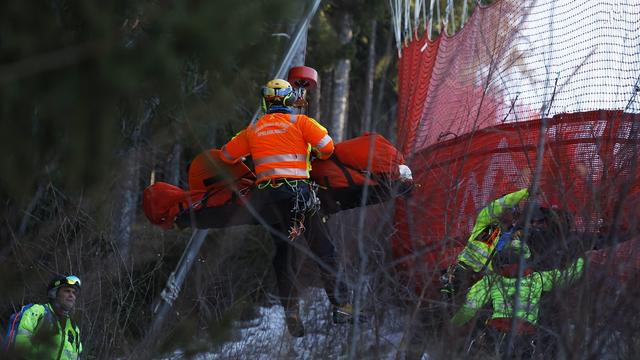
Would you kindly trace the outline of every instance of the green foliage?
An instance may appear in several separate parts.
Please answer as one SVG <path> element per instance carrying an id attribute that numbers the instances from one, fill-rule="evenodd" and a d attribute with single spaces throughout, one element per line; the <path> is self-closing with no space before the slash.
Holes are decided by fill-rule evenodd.
<path id="1" fill-rule="evenodd" d="M 160 106 L 148 129 L 152 134 L 161 133 L 177 118 L 190 123 L 193 137 L 202 139 L 204 134 L 228 122 L 246 122 L 246 114 L 256 107 L 257 86 L 268 77 L 265 71 L 275 55 L 282 51 L 271 35 L 293 7 L 282 1 L 257 1 L 240 4 L 229 0 L 207 1 L 146 1 L 86 2 L 53 0 L 47 1 L 3 2 L 0 6 L 0 122 L 2 129 L 0 136 L 4 155 L 0 164 L 0 194 L 20 200 L 33 191 L 33 183 L 46 173 L 72 189 L 87 188 L 106 177 L 115 157 L 115 151 L 132 133 L 127 130 L 136 127 L 141 102 L 152 96 L 158 98 Z M 195 63 L 202 87 L 196 91 L 184 80 Z M 123 110 L 132 116 L 122 119 Z"/>
<path id="2" fill-rule="evenodd" d="M 372 17 L 384 22 L 388 21 L 387 6 L 386 1 L 370 1 L 354 0 L 352 1 L 330 1 L 321 9 L 315 18 L 310 29 L 309 42 L 307 49 L 308 53 L 311 54 L 309 61 L 317 64 L 318 70 L 326 70 L 331 69 L 337 59 L 346 58 L 353 60 L 361 58 L 361 54 L 359 54 L 357 49 L 356 40 L 359 35 L 368 34 L 369 24 Z M 339 15 L 344 12 L 349 12 L 353 15 L 354 41 L 345 45 L 341 45 L 339 41 L 337 19 Z M 368 40 L 365 35 L 361 40 L 366 42 Z"/>
<path id="3" fill-rule="evenodd" d="M 316 67 L 317 71 L 330 69 L 333 65 L 333 61 L 327 61 L 330 59 L 335 59 L 340 48 L 337 32 L 331 26 L 326 11 L 319 11 L 318 15 L 315 17 L 309 32 L 309 38 L 307 48 L 307 62 L 309 66 Z"/>

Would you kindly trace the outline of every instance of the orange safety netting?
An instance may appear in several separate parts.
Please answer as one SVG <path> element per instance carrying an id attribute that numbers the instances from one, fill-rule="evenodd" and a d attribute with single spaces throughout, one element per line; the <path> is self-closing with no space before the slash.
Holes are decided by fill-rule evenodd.
<path id="1" fill-rule="evenodd" d="M 571 210 L 581 231 L 593 231 L 614 218 L 631 226 L 638 220 L 618 217 L 619 210 L 635 208 L 640 193 L 637 168 L 640 138 L 640 104 L 637 97 L 640 66 L 640 14 L 632 4 L 602 0 L 590 2 L 500 0 L 490 7 L 478 8 L 462 30 L 453 37 L 442 36 L 432 41 L 424 37 L 412 40 L 403 49 L 399 64 L 398 134 L 399 146 L 413 171 L 416 182 L 421 185 L 409 201 L 399 200 L 396 212 L 398 232 L 392 244 L 396 256 L 411 262 L 417 258 L 419 263 L 439 268 L 446 266 L 465 242 L 478 211 L 490 201 L 506 193 L 528 186 L 534 169 L 541 130 L 545 139 L 540 202 Z"/>

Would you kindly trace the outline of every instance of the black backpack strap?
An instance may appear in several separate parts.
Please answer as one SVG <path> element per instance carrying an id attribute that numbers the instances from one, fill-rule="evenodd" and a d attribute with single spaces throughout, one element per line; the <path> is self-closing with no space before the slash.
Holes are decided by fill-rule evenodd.
<path id="1" fill-rule="evenodd" d="M 336 156 L 332 156 L 328 159 L 332 161 L 333 161 L 343 173 L 343 174 L 347 180 L 348 184 L 352 187 L 357 185 L 355 183 L 353 179 L 353 178 L 349 172 L 347 166 L 338 160 Z"/>
<path id="2" fill-rule="evenodd" d="M 330 181 L 329 176 L 325 176 L 327 175 L 323 176 L 324 180 L 325 181 L 324 186 L 329 187 L 331 187 L 331 185 Z"/>
<path id="3" fill-rule="evenodd" d="M 42 324 L 43 320 L 47 321 L 50 327 L 51 328 L 52 328 L 56 325 L 56 321 L 57 321 L 54 314 L 53 314 L 51 309 L 49 308 L 48 304 L 39 304 L 42 305 L 44 309 L 44 313 L 42 315 L 38 320 L 38 322 L 34 330 L 34 332 L 38 330 Z"/>
<path id="4" fill-rule="evenodd" d="M 347 169 L 350 169 L 359 173 L 361 173 L 366 176 L 367 171 L 368 173 L 368 178 L 373 181 L 379 184 L 391 184 L 391 181 L 386 174 L 377 174 L 369 170 L 363 169 L 358 169 L 354 167 L 345 164 L 339 161 L 335 155 L 329 159 L 334 161 L 339 167 L 343 172 L 348 181 L 350 186 L 354 186 L 356 185 L 352 178 Z"/>

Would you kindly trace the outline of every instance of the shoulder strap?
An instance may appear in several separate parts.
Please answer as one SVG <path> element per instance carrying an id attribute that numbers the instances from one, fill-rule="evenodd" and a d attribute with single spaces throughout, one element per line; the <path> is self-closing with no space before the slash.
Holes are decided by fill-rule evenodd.
<path id="1" fill-rule="evenodd" d="M 349 185 L 350 186 L 354 186 L 356 185 L 353 179 L 353 178 L 349 172 L 346 165 L 339 161 L 336 156 L 332 156 L 327 160 L 330 160 L 334 162 L 342 172 L 345 177 L 346 178 Z"/>
<path id="2" fill-rule="evenodd" d="M 21 307 L 21 310 L 12 314 L 9 319 L 9 323 L 7 327 L 7 331 L 4 338 L 2 340 L 2 346 L 3 350 L 8 351 L 15 340 L 15 336 L 17 332 L 17 329 L 21 320 L 22 315 L 24 312 L 30 305 L 25 305 Z"/>
<path id="3" fill-rule="evenodd" d="M 46 305 L 43 305 L 45 310 L 43 317 L 47 319 L 52 325 L 55 319 L 48 304 L 44 304 Z"/>
<path id="4" fill-rule="evenodd" d="M 44 307 L 44 312 L 42 316 L 39 318 L 38 323 L 36 326 L 35 330 L 39 329 L 41 325 L 44 322 L 41 320 L 45 319 L 48 321 L 51 326 L 55 326 L 56 319 L 52 313 L 50 308 L 48 304 L 42 304 L 40 305 Z"/>

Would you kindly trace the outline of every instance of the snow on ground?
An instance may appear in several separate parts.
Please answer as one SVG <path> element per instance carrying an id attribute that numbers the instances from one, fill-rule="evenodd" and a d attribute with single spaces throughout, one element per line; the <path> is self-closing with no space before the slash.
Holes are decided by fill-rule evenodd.
<path id="1" fill-rule="evenodd" d="M 303 338 L 293 338 L 288 334 L 284 320 L 283 308 L 278 305 L 259 308 L 259 316 L 254 320 L 236 323 L 239 333 L 237 340 L 225 343 L 218 351 L 199 355 L 194 359 L 203 360 L 248 358 L 255 359 L 280 359 L 284 358 L 307 359 L 336 359 L 349 357 L 352 344 L 356 344 L 357 354 L 351 354 L 359 358 L 395 359 L 400 347 L 404 330 L 402 319 L 404 315 L 391 311 L 382 319 L 369 319 L 365 322 L 353 325 L 347 324 L 334 325 L 332 321 L 330 305 L 322 289 L 313 288 L 308 290 L 302 302 L 301 311 L 306 334 Z M 181 355 L 177 353 L 170 358 L 174 360 L 181 359 Z M 356 339 L 353 343 L 354 326 L 357 331 Z M 376 323 L 380 324 L 376 329 Z"/>

